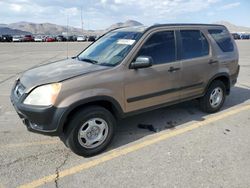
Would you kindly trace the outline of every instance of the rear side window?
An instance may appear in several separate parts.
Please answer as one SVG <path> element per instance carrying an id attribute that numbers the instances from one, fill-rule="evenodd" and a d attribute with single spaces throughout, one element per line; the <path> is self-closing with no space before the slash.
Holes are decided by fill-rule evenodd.
<path id="1" fill-rule="evenodd" d="M 154 65 L 155 64 L 161 64 L 175 61 L 176 59 L 176 55 L 175 38 L 174 31 L 161 31 L 163 32 L 159 32 L 152 35 L 144 44 L 137 55 L 137 57 L 140 56 L 148 56 L 152 57 Z"/>
<path id="2" fill-rule="evenodd" d="M 203 34 L 198 30 L 181 30 L 180 33 L 182 46 L 181 49 L 181 58 L 183 59 L 187 59 L 200 57 L 205 56 L 209 54 L 209 45 L 207 40 Z"/>
<path id="3" fill-rule="evenodd" d="M 212 30 L 208 30 L 208 31 L 211 35 L 212 37 L 216 42 L 223 52 L 232 52 L 234 50 L 234 46 L 231 38 L 229 32 L 228 34 L 227 30 L 223 29 L 214 29 Z"/>

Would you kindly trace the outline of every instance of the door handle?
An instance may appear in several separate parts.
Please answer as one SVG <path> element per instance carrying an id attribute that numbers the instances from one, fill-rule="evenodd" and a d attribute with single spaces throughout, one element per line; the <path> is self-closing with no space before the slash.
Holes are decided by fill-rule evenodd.
<path id="1" fill-rule="evenodd" d="M 216 64 L 220 62 L 216 60 L 215 60 L 211 60 L 210 59 L 209 64 Z"/>
<path id="2" fill-rule="evenodd" d="M 170 67 L 168 71 L 171 72 L 175 72 L 181 69 L 179 68 Z"/>

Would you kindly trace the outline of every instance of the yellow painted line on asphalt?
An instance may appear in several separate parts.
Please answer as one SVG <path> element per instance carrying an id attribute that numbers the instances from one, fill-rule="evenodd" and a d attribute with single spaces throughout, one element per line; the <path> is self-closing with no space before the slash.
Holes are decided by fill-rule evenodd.
<path id="1" fill-rule="evenodd" d="M 225 118 L 236 114 L 243 111 L 248 110 L 250 109 L 250 104 L 248 104 L 220 113 L 215 114 L 217 115 L 212 115 L 202 121 L 193 123 L 192 124 L 185 127 L 169 131 L 170 130 L 163 131 L 160 133 L 158 133 L 148 137 L 147 139 L 139 143 L 132 145 L 119 149 L 114 149 L 113 151 L 109 152 L 105 155 L 93 160 L 81 164 L 68 169 L 63 170 L 59 172 L 59 179 L 67 176 L 72 175 L 85 170 L 89 169 L 98 165 L 116 158 L 130 153 L 146 147 L 159 142 L 167 139 L 184 133 L 209 124 Z M 49 175 L 42 178 L 20 186 L 20 188 L 32 188 L 44 185 L 45 184 L 51 182 L 53 182 L 57 176 L 56 174 L 51 174 L 53 175 Z"/>
<path id="2" fill-rule="evenodd" d="M 24 143 L 8 144 L 4 145 L 0 145 L 0 149 L 14 148 L 19 147 L 23 147 L 34 146 L 41 145 L 56 144 L 61 142 L 58 140 L 44 140 L 46 141 L 31 142 Z"/>

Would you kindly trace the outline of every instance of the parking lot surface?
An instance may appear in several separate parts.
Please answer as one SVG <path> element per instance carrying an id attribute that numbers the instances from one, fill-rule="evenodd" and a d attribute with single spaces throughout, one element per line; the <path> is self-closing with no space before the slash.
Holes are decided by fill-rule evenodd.
<path id="1" fill-rule="evenodd" d="M 88 43 L 68 43 L 68 54 L 67 52 L 67 43 L 0 43 L 0 180 L 0 188 L 9 187 L 95 187 L 188 187 L 235 187 L 246 188 L 250 187 L 250 54 L 250 41 L 237 41 L 240 55 L 240 62 L 241 68 L 238 82 L 227 98 L 223 108 L 220 112 L 211 115 L 200 112 L 197 106 L 197 101 L 187 102 L 131 117 L 120 121 L 115 139 L 107 151 L 101 154 L 91 158 L 80 157 L 71 152 L 58 138 L 39 135 L 28 132 L 17 115 L 9 100 L 10 91 L 13 83 L 17 76 L 27 69 L 41 64 L 54 61 L 76 55 L 88 45 Z M 154 125 L 156 132 L 139 128 L 138 124 Z"/>

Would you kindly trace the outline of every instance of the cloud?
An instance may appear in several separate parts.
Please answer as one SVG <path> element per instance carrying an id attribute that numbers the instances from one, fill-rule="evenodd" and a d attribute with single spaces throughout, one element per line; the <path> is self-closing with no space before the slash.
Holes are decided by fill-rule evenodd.
<path id="1" fill-rule="evenodd" d="M 220 1 L 221 0 L 164 0 L 156 0 L 152 1 L 146 0 L 106 0 L 105 4 L 103 5 L 106 9 L 110 9 L 111 11 L 115 11 L 120 13 L 122 18 L 130 16 L 137 18 L 139 21 L 142 17 L 146 20 L 151 23 L 160 21 L 165 22 L 181 15 L 185 15 L 187 13 L 199 12 L 208 8 L 212 5 Z"/>
<path id="2" fill-rule="evenodd" d="M 219 10 L 226 10 L 234 8 L 240 6 L 241 3 L 239 2 L 233 2 L 235 3 L 230 3 L 222 6 L 222 7 L 219 8 Z"/>
<path id="3" fill-rule="evenodd" d="M 147 25 L 158 23 L 163 23 L 170 22 L 179 18 L 181 21 L 188 17 L 192 20 L 193 13 L 200 13 L 209 12 L 211 7 L 217 7 L 221 4 L 222 0 L 156 0 L 152 1 L 146 0 L 73 0 L 69 1 L 61 0 L 6 0 L 4 1 L 0 0 L 1 7 L 8 7 L 5 9 L 1 9 L 0 14 L 0 22 L 16 22 L 20 21 L 43 22 L 50 22 L 58 24 L 65 24 L 66 17 L 69 16 L 71 26 L 81 27 L 81 7 L 83 10 L 83 20 L 85 24 L 84 27 L 88 27 L 94 29 L 103 29 L 116 22 L 120 22 L 129 19 L 134 19 L 142 22 Z M 223 5 L 221 8 L 223 10 L 239 6 L 239 2 Z"/>
<path id="4" fill-rule="evenodd" d="M 80 11 L 76 8 L 78 7 L 74 7 L 70 8 L 66 8 L 61 10 L 61 13 L 68 16 L 68 15 L 72 16 L 76 16 L 79 12 Z"/>
<path id="5" fill-rule="evenodd" d="M 103 4 L 106 4 L 107 0 L 101 0 L 102 5 Z"/>
<path id="6" fill-rule="evenodd" d="M 10 8 L 12 11 L 19 12 L 22 10 L 22 6 L 17 4 L 10 4 Z"/>

